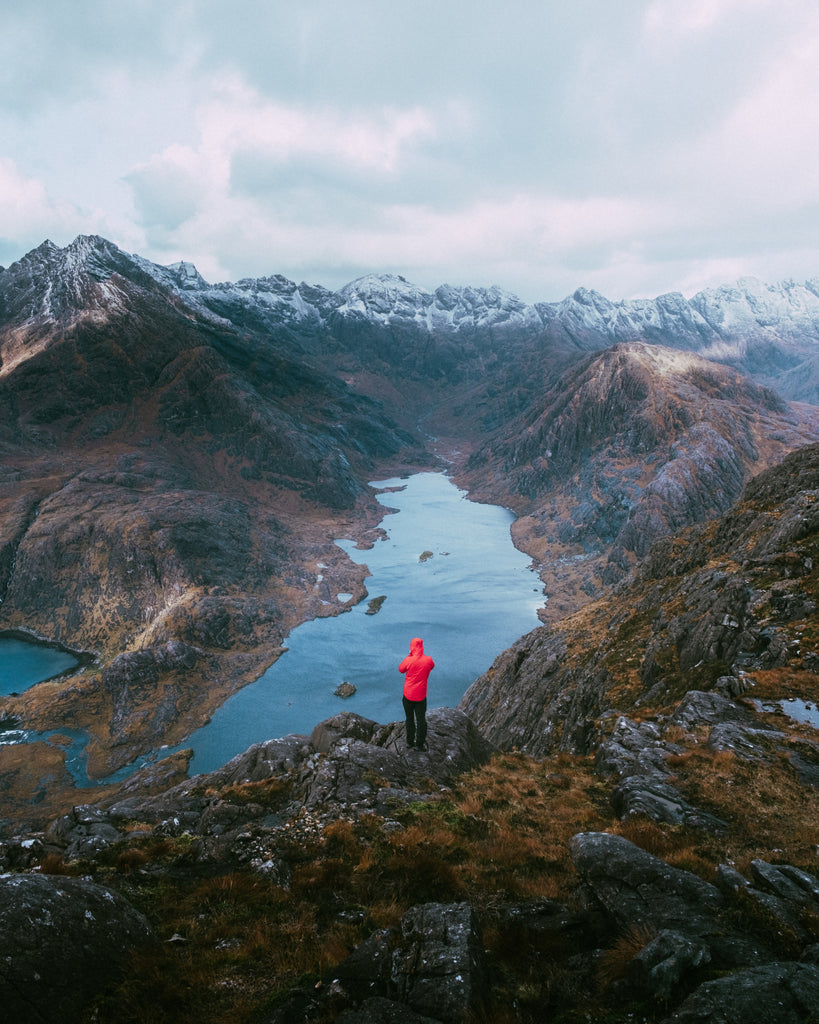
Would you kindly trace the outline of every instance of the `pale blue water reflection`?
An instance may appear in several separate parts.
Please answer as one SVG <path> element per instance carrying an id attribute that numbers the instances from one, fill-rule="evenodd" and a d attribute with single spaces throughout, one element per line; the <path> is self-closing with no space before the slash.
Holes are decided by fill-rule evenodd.
<path id="1" fill-rule="evenodd" d="M 36 683 L 65 672 L 79 664 L 78 659 L 70 653 L 35 642 L 13 637 L 0 637 L 0 695 L 20 693 Z"/>
<path id="2" fill-rule="evenodd" d="M 507 509 L 472 502 L 442 473 L 420 473 L 409 478 L 373 482 L 376 488 L 402 487 L 400 491 L 379 494 L 382 505 L 400 510 L 380 523 L 389 535 L 370 550 L 358 551 L 351 541 L 337 541 L 355 562 L 369 566 L 368 599 L 337 617 L 313 620 L 298 627 L 285 642 L 288 650 L 260 679 L 235 694 L 184 745 L 194 748 L 191 774 L 213 770 L 257 742 L 291 733 L 309 733 L 316 723 L 344 709 L 384 723 L 401 718 L 402 679 L 396 667 L 408 650 L 411 637 L 420 636 L 437 665 L 430 678 L 429 707 L 455 706 L 474 679 L 488 669 L 495 657 L 518 638 L 539 624 L 537 611 L 544 603 L 542 586 L 527 557 L 512 545 L 510 527 L 514 517 Z M 337 698 L 332 691 L 345 680 L 358 688 L 352 698 Z M 366 615 L 369 599 L 387 597 L 377 615 Z"/>

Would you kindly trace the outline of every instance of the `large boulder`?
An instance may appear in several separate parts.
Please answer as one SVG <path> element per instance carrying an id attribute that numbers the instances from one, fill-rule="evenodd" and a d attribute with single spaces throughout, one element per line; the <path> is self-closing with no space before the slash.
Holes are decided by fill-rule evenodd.
<path id="1" fill-rule="evenodd" d="M 644 851 L 623 837 L 606 833 L 582 833 L 573 837 L 570 843 L 571 856 L 577 870 L 596 898 L 620 927 L 648 926 L 658 929 L 673 929 L 689 936 L 707 935 L 714 930 L 716 916 L 724 904 L 723 896 L 715 886 Z"/>
<path id="2" fill-rule="evenodd" d="M 147 921 L 122 895 L 100 885 L 77 878 L 24 874 L 0 876 L 0 1000 L 4 1019 L 20 1024 L 73 1024 L 83 1006 L 116 977 L 120 964 L 135 948 L 149 944 L 155 939 Z"/>
<path id="3" fill-rule="evenodd" d="M 481 934 L 475 915 L 469 903 L 447 904 L 430 903 L 412 908 L 401 918 L 401 942 L 393 954 L 392 977 L 399 999 L 417 1011 L 445 1022 L 460 1022 L 466 1013 L 479 1011 L 488 992 L 488 980 Z"/>
<path id="4" fill-rule="evenodd" d="M 805 963 L 786 962 L 773 963 L 742 971 L 702 984 L 663 1024 L 759 1024 L 802 1024 L 815 1019 L 819 1002 L 819 967 Z"/>

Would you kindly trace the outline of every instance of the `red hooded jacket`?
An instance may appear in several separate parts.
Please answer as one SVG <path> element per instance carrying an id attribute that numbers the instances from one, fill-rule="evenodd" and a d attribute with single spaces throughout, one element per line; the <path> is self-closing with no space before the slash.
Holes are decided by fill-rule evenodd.
<path id="1" fill-rule="evenodd" d="M 419 637 L 411 640 L 410 653 L 399 665 L 399 671 L 406 674 L 403 694 L 408 700 L 419 701 L 424 700 L 427 695 L 427 683 L 429 675 L 434 667 L 434 660 L 429 656 L 424 654 L 423 641 Z"/>

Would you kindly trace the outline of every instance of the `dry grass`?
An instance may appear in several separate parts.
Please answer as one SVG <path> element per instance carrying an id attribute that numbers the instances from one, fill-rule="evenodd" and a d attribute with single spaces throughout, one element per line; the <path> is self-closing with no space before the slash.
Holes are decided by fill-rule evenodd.
<path id="1" fill-rule="evenodd" d="M 375 929 L 396 926 L 405 910 L 419 902 L 469 899 L 490 916 L 499 899 L 567 898 L 577 883 L 568 852 L 568 840 L 580 830 L 609 828 L 613 823 L 605 792 L 587 759 L 561 757 L 545 762 L 507 754 L 461 779 L 451 793 L 395 812 L 404 827 L 385 831 L 383 819 L 371 813 L 356 821 L 335 820 L 312 840 L 278 845 L 292 870 L 289 890 L 244 869 L 198 881 L 183 873 L 177 878 L 142 869 L 157 863 L 184 863 L 184 843 L 146 839 L 111 855 L 109 874 L 147 915 L 164 941 L 156 951 L 136 960 L 128 979 L 92 1009 L 96 1024 L 129 1022 L 246 1024 L 263 1007 L 304 978 L 316 980 Z M 280 795 L 259 786 L 240 786 L 230 789 L 231 800 L 269 803 Z M 541 997 L 544 986 L 563 991 L 557 968 L 546 978 L 509 982 Z M 489 927 L 490 955 L 504 956 L 506 939 Z M 498 1013 L 509 992 L 499 989 Z"/>
<path id="2" fill-rule="evenodd" d="M 388 829 L 379 815 L 331 822 L 311 839 L 287 840 L 284 832 L 276 850 L 292 871 L 288 889 L 246 870 L 200 880 L 141 871 L 138 853 L 111 859 L 111 876 L 148 915 L 163 940 L 179 933 L 185 941 L 162 944 L 157 951 L 136 961 L 127 981 L 93 1009 L 95 1024 L 194 1024 L 250 1024 L 295 984 L 313 984 L 377 928 L 395 927 L 408 907 L 426 901 L 469 900 L 480 914 L 494 978 L 488 1021 L 570 1021 L 606 1019 L 606 986 L 619 977 L 650 936 L 636 932 L 617 937 L 594 973 L 570 966 L 566 936 L 559 931 L 539 933 L 507 923 L 503 908 L 514 902 L 554 900 L 572 907 L 578 882 L 567 848 L 570 838 L 581 831 L 617 832 L 654 855 L 712 881 L 717 863 L 731 862 L 748 877 L 750 859 L 776 857 L 815 872 L 819 796 L 802 788 L 788 760 L 773 755 L 769 765 L 751 764 L 734 755 L 696 748 L 675 760 L 676 785 L 696 804 L 730 822 L 730 833 L 720 836 L 639 818 L 616 821 L 609 805 L 609 788 L 595 776 L 591 759 L 564 756 L 539 761 L 517 754 L 499 755 L 483 767 L 460 778 L 451 791 L 392 812 L 402 827 Z M 184 863 L 185 851 L 180 841 L 145 840 L 133 848 L 169 865 Z M 750 930 L 763 927 L 756 906 L 736 906 L 733 913 Z M 804 923 L 811 935 L 818 922 Z M 253 802 L 263 802 L 256 788 Z"/>
<path id="3" fill-rule="evenodd" d="M 804 866 L 808 870 L 816 872 L 816 848 L 819 841 L 819 793 L 804 786 L 786 757 L 773 754 L 768 762 L 748 761 L 728 752 L 713 753 L 702 749 L 696 749 L 675 764 L 676 785 L 694 804 L 710 811 L 730 824 L 729 849 L 724 852 L 742 870 L 755 857 L 770 858 L 773 850 L 778 860 Z"/>
<path id="4" fill-rule="evenodd" d="M 231 785 L 221 795 L 221 799 L 238 805 L 254 803 L 267 807 L 279 807 L 288 799 L 293 785 L 288 778 L 283 776 L 274 776 L 260 781 Z"/>
<path id="5" fill-rule="evenodd" d="M 605 952 L 600 961 L 598 968 L 598 978 L 600 983 L 604 988 L 609 986 L 615 981 L 627 976 L 629 966 L 632 961 L 657 935 L 656 929 L 649 925 L 633 925 L 623 932 Z"/>
<path id="6" fill-rule="evenodd" d="M 39 869 L 41 873 L 51 875 L 61 875 L 70 876 L 79 874 L 79 869 L 75 864 L 67 863 L 61 854 L 53 853 L 47 853 L 39 862 Z"/>

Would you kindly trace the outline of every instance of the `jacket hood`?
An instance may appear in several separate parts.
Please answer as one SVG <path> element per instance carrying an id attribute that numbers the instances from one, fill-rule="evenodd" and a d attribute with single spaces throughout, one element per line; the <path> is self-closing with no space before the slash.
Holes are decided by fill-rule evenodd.
<path id="1" fill-rule="evenodd" d="M 412 638 L 410 648 L 410 653 L 413 655 L 421 655 L 424 653 L 423 640 L 420 638 Z"/>

